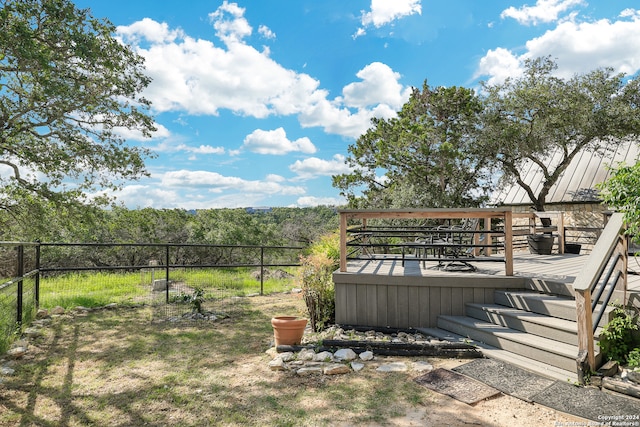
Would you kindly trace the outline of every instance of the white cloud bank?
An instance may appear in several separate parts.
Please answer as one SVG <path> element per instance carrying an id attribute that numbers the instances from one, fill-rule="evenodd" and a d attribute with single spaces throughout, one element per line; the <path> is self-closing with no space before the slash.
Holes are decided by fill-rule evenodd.
<path id="1" fill-rule="evenodd" d="M 371 0 L 370 11 L 362 11 L 361 26 L 353 36 L 355 38 L 366 34 L 366 28 L 372 26 L 378 28 L 390 24 L 399 19 L 416 14 L 420 15 L 422 11 L 421 0 Z"/>
<path id="2" fill-rule="evenodd" d="M 376 62 L 363 67 L 356 75 L 360 80 L 344 87 L 343 95 L 331 100 L 327 91 L 320 88 L 320 82 L 309 75 L 285 68 L 271 57 L 268 48 L 258 50 L 244 41 L 254 30 L 244 16 L 245 9 L 226 1 L 209 16 L 217 37 L 223 43 L 219 46 L 212 41 L 192 38 L 179 29 L 172 29 L 166 24 L 146 18 L 130 25 L 117 27 L 118 35 L 145 57 L 147 72 L 153 80 L 144 94 L 157 112 L 178 111 L 196 115 L 218 115 L 220 110 L 229 110 L 236 114 L 258 118 L 264 118 L 274 115 L 296 115 L 303 127 L 319 126 L 326 132 L 354 138 L 369 129 L 371 117 L 389 118 L 395 116 L 396 112 L 409 97 L 410 89 L 399 84 L 400 75 L 384 64 Z M 393 13 L 375 6 L 376 14 L 387 16 L 403 16 L 400 7 L 393 6 Z M 263 37 L 272 38 L 276 35 L 262 25 L 258 31 Z M 403 2 L 414 12 L 420 6 L 418 1 Z"/>
<path id="3" fill-rule="evenodd" d="M 536 25 L 540 23 L 546 23 L 558 21 L 560 15 L 574 7 L 585 4 L 583 0 L 538 0 L 534 6 L 524 6 L 517 8 L 512 6 L 505 10 L 500 14 L 501 18 L 512 18 L 524 25 Z"/>
<path id="4" fill-rule="evenodd" d="M 615 71 L 632 75 L 640 70 L 640 57 L 637 53 L 640 49 L 640 11 L 626 8 L 615 21 L 605 19 L 581 22 L 574 20 L 560 22 L 554 29 L 547 31 L 539 37 L 527 41 L 524 53 L 518 54 L 508 49 L 500 47 L 489 51 L 480 61 L 475 77 L 487 76 L 486 81 L 491 84 L 500 83 L 508 76 L 516 76 L 521 73 L 524 60 L 550 55 L 558 64 L 557 76 L 568 78 L 576 74 L 602 67 L 612 67 Z"/>
<path id="5" fill-rule="evenodd" d="M 303 137 L 294 141 L 290 141 L 287 137 L 284 129 L 281 127 L 271 131 L 257 129 L 245 137 L 242 148 L 252 152 L 260 154 L 283 155 L 294 151 L 303 153 L 312 154 L 316 152 L 316 148 L 308 137 Z"/>

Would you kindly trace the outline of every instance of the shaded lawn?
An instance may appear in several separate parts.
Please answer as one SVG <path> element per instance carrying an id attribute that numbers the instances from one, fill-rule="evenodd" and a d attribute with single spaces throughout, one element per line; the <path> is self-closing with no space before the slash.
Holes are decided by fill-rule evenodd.
<path id="1" fill-rule="evenodd" d="M 279 314 L 304 314 L 301 299 L 289 295 L 275 294 L 270 296 L 247 298 L 241 314 L 215 323 L 187 323 L 173 324 L 152 322 L 151 308 L 124 308 L 96 311 L 83 316 L 57 318 L 31 346 L 29 355 L 15 364 L 15 376 L 5 377 L 0 389 L 0 426 L 139 426 L 268 425 L 294 426 L 307 425 L 332 425 L 339 421 L 354 424 L 386 423 L 389 419 L 405 414 L 408 407 L 427 407 L 432 401 L 432 394 L 416 384 L 405 374 L 383 374 L 372 371 L 336 376 L 311 375 L 303 377 L 288 373 L 270 371 L 267 364 L 271 358 L 264 353 L 272 341 L 271 316 Z"/>

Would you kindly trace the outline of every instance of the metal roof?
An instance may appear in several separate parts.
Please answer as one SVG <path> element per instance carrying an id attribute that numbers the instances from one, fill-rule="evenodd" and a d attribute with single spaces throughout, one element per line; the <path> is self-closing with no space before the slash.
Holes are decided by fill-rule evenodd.
<path id="1" fill-rule="evenodd" d="M 546 199 L 546 204 L 563 203 L 586 203 L 601 202 L 596 185 L 606 180 L 609 175 L 609 165 L 614 167 L 622 162 L 628 165 L 634 165 L 638 160 L 639 151 L 637 140 L 625 143 L 619 144 L 604 156 L 591 152 L 582 151 L 576 155 L 568 167 L 562 174 L 556 183 L 552 186 Z M 532 202 L 523 188 L 514 183 L 503 187 L 492 197 L 492 205 L 531 205 Z M 530 185 L 534 194 L 538 194 L 542 186 L 542 172 L 538 166 L 529 160 L 523 167 L 523 180 Z M 560 152 L 549 156 L 549 164 L 557 164 L 560 160 Z"/>

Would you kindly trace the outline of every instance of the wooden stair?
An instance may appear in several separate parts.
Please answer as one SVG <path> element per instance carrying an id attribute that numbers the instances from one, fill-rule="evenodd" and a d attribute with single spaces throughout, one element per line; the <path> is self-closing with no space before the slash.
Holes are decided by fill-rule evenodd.
<path id="1" fill-rule="evenodd" d="M 559 290 L 557 294 L 546 293 L 536 289 L 507 291 L 503 290 L 494 291 L 494 304 L 480 304 L 468 303 L 465 307 L 465 316 L 438 316 L 437 328 L 425 328 L 423 332 L 443 339 L 470 342 L 480 347 L 486 356 L 498 359 L 555 379 L 577 381 L 577 369 L 576 358 L 578 354 L 577 341 L 576 308 L 569 285 L 564 285 L 565 289 Z M 612 310 L 608 309 L 600 323 L 601 327 L 610 320 Z M 595 347 L 598 353 L 599 348 L 596 342 Z M 601 328 L 596 331 L 597 336 Z"/>

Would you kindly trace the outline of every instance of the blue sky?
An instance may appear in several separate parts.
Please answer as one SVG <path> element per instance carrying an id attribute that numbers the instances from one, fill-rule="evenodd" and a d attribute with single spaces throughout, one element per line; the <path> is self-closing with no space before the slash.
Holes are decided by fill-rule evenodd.
<path id="1" fill-rule="evenodd" d="M 154 79 L 144 94 L 151 101 L 158 130 L 152 139 L 143 141 L 131 134 L 127 141 L 151 148 L 158 156 L 146 162 L 152 177 L 126 183 L 116 197 L 129 208 L 147 207 L 196 209 L 229 207 L 338 205 L 344 202 L 331 184 L 331 175 L 348 172 L 344 161 L 348 147 L 369 127 L 371 117 L 392 118 L 408 98 L 412 87 L 421 87 L 426 79 L 430 85 L 478 87 L 478 81 L 498 82 L 520 72 L 524 59 L 550 55 L 559 63 L 558 74 L 567 77 L 605 65 L 631 75 L 640 69 L 640 3 L 629 0 L 543 0 L 522 2 L 497 0 L 246 0 L 237 2 L 210 0 L 75 0 L 78 7 L 91 9 L 95 17 L 106 17 L 118 27 L 117 35 L 146 58 L 147 73 Z"/>

